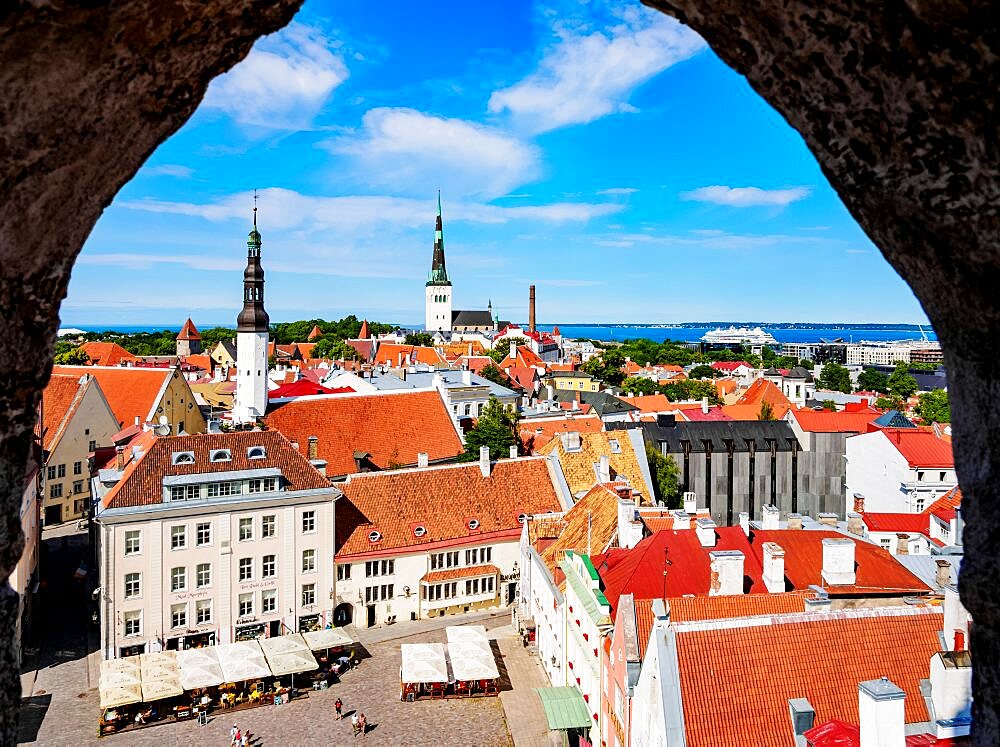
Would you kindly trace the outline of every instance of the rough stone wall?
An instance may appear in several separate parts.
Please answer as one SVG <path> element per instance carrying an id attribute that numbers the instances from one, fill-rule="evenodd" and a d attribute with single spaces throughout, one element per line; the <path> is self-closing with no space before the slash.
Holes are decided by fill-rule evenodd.
<path id="1" fill-rule="evenodd" d="M 642 0 L 696 29 L 726 63 L 736 70 L 799 131 L 850 212 L 917 295 L 942 342 L 949 372 L 957 469 L 964 496 L 966 557 L 961 576 L 961 597 L 975 619 L 972 640 L 974 671 L 974 743 L 1000 744 L 1000 554 L 1000 514 L 995 509 L 1000 479 L 1000 362 L 992 343 L 1000 338 L 1000 138 L 997 93 L 1000 88 L 1000 14 L 990 0 L 896 0 L 880 3 L 845 0 L 760 0 L 752 4 L 736 0 Z"/>
<path id="2" fill-rule="evenodd" d="M 11 638 L 18 602 L 7 581 L 24 546 L 17 516 L 38 395 L 48 378 L 60 303 L 64 298 L 73 261 L 102 211 L 158 145 L 190 118 L 212 78 L 244 58 L 257 38 L 289 23 L 302 0 L 134 0 L 130 3 L 92 0 L 88 2 L 7 3 L 0 7 L 0 239 L 0 308 L 5 336 L 0 351 L 0 701 L 0 744 L 14 744 L 21 688 Z"/>

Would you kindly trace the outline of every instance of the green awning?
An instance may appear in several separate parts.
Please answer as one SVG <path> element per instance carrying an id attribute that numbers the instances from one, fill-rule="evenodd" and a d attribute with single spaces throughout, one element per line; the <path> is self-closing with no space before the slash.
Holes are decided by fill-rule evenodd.
<path id="1" fill-rule="evenodd" d="M 592 724 L 592 717 L 581 693 L 574 687 L 546 687 L 535 689 L 543 705 L 549 728 L 555 730 L 566 730 L 572 728 L 590 728 Z"/>

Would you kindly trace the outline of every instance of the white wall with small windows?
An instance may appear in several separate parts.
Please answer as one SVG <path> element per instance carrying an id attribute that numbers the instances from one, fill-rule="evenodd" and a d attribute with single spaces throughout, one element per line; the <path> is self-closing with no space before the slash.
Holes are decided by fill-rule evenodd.
<path id="1" fill-rule="evenodd" d="M 297 497 L 289 493 L 274 494 L 272 486 L 262 485 L 259 493 L 248 488 L 254 481 L 242 481 L 246 488 L 236 500 L 214 504 L 204 501 L 164 501 L 155 511 L 122 509 L 100 513 L 99 546 L 102 582 L 102 650 L 107 658 L 143 651 L 182 648 L 209 635 L 212 642 L 223 643 L 243 638 L 284 634 L 331 622 L 338 576 L 334 564 L 334 492 Z"/>

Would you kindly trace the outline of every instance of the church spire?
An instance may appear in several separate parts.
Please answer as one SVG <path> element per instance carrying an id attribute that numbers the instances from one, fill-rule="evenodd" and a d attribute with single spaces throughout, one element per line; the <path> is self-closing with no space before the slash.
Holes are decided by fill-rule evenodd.
<path id="1" fill-rule="evenodd" d="M 444 249 L 442 212 L 441 203 L 441 195 L 439 189 L 438 194 L 438 207 L 436 220 L 434 246 L 433 251 L 432 266 L 427 286 L 450 286 L 451 284 L 448 278 L 446 269 Z"/>
<path id="2" fill-rule="evenodd" d="M 269 327 L 269 317 L 264 308 L 264 273 L 260 261 L 260 256 L 262 243 L 261 236 L 257 228 L 256 191 L 254 197 L 255 202 L 253 210 L 253 227 L 248 235 L 247 246 L 247 266 L 244 273 L 244 301 L 243 308 L 238 316 L 237 323 L 237 331 L 252 332 L 267 332 Z"/>

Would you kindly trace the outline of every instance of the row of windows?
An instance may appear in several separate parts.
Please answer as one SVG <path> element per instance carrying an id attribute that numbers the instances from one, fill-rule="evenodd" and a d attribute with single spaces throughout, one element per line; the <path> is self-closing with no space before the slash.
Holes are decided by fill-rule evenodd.
<path id="1" fill-rule="evenodd" d="M 199 600 L 195 602 L 195 616 L 194 621 L 196 625 L 210 624 L 213 620 L 213 611 L 212 600 Z M 188 625 L 188 603 L 181 603 L 179 604 L 171 605 L 171 629 L 186 628 Z"/>
<path id="2" fill-rule="evenodd" d="M 372 586 L 366 587 L 365 600 L 367 605 L 375 602 L 389 600 L 393 598 L 394 594 L 394 584 L 384 584 L 379 586 Z"/>
<path id="3" fill-rule="evenodd" d="M 60 464 L 47 466 L 46 476 L 48 480 L 66 477 L 67 464 Z M 83 470 L 83 461 L 74 461 L 72 469 L 72 475 L 81 475 Z M 96 442 L 91 440 L 89 450 L 93 452 L 96 447 Z"/>
<path id="4" fill-rule="evenodd" d="M 445 569 L 460 566 L 460 553 L 456 551 L 431 554 L 430 559 L 430 564 L 431 570 Z M 466 566 L 478 565 L 491 562 L 492 556 L 492 547 L 482 547 L 466 550 L 464 560 Z"/>
<path id="5" fill-rule="evenodd" d="M 184 501 L 195 500 L 205 497 L 211 498 L 238 495 L 249 493 L 273 492 L 279 488 L 278 478 L 273 477 L 259 478 L 244 481 L 230 481 L 188 485 L 171 486 L 169 501 Z"/>
<path id="6" fill-rule="evenodd" d="M 365 573 L 366 577 L 392 575 L 394 572 L 394 560 L 389 559 L 378 561 L 367 561 L 365 564 Z"/>
<path id="7" fill-rule="evenodd" d="M 491 577 L 471 579 L 466 581 L 466 595 L 490 594 L 494 592 L 495 577 Z"/>
<path id="8" fill-rule="evenodd" d="M 457 582 L 450 582 L 448 583 L 429 585 L 422 585 L 421 590 L 422 599 L 429 601 L 434 601 L 442 599 L 448 599 L 457 597 Z"/>
<path id="9" fill-rule="evenodd" d="M 173 452 L 171 461 L 172 465 L 193 464 L 196 462 L 195 454 L 191 451 L 186 451 L 182 452 Z M 209 462 L 225 462 L 232 461 L 232 450 L 223 448 L 210 450 L 209 457 Z M 266 457 L 266 449 L 262 446 L 256 446 L 247 448 L 247 458 L 252 460 L 255 459 L 262 459 Z M 169 399 L 167 404 L 170 404 Z M 181 402 L 183 405 L 183 398 Z"/>
<path id="10" fill-rule="evenodd" d="M 181 550 L 188 548 L 188 525 L 173 525 L 170 529 L 170 549 Z M 141 530 L 126 530 L 124 534 L 124 554 L 127 556 L 141 553 Z M 195 525 L 195 547 L 212 545 L 212 522 L 202 522 Z M 255 517 L 241 517 L 238 522 L 238 541 L 249 541 L 255 539 Z M 271 514 L 260 517 L 260 539 L 273 538 L 276 534 L 276 515 Z M 302 515 L 302 533 L 312 533 L 316 531 L 316 520 L 315 511 L 305 511 Z"/>
<path id="11" fill-rule="evenodd" d="M 51 498 L 59 498 L 63 496 L 63 483 L 54 483 L 50 485 L 49 494 Z M 84 484 L 85 486 L 84 480 L 78 480 L 73 482 L 72 494 L 81 494 L 85 492 Z"/>
<path id="12" fill-rule="evenodd" d="M 441 295 L 435 295 L 431 298 L 433 298 L 433 302 L 439 303 L 448 302 L 448 295 Z"/>

